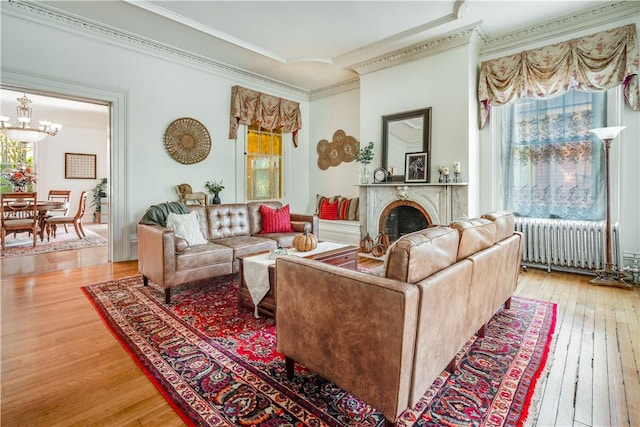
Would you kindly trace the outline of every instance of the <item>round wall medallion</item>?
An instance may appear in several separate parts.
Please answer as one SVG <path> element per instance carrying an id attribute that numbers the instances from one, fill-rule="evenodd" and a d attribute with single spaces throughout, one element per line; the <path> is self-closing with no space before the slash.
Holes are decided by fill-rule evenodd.
<path id="1" fill-rule="evenodd" d="M 164 140 L 165 147 L 170 156 L 177 161 L 183 164 L 191 164 L 199 162 L 203 160 L 208 156 L 211 146 L 211 141 L 210 136 L 205 126 L 197 120 L 190 118 L 181 118 L 172 122 L 168 127 L 165 133 Z"/>

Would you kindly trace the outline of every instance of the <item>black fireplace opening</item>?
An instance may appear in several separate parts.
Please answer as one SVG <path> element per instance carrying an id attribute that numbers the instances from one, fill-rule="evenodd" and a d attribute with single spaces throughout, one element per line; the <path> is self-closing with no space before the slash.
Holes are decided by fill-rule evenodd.
<path id="1" fill-rule="evenodd" d="M 427 228 L 429 225 L 428 219 L 424 216 L 422 212 L 413 206 L 402 205 L 394 207 L 390 210 L 383 228 L 386 234 L 388 234 L 390 242 L 392 242 L 409 233 Z"/>

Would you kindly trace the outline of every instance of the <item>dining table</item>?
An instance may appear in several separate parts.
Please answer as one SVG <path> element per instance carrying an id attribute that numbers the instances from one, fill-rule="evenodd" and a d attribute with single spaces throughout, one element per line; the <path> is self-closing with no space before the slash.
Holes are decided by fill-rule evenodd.
<path id="1" fill-rule="evenodd" d="M 62 208 L 69 203 L 65 201 L 45 200 L 37 200 L 36 204 L 38 227 L 38 237 L 40 237 L 40 241 L 44 241 L 44 236 L 45 230 L 47 233 L 47 238 L 49 238 L 49 232 L 46 221 L 48 214 L 47 214 L 49 210 Z M 19 210 L 27 206 L 19 202 L 11 202 L 11 206 L 12 210 Z"/>

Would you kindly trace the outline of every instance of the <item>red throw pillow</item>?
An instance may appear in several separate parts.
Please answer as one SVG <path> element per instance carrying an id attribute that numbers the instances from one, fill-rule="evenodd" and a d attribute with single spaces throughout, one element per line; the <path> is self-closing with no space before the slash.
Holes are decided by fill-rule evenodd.
<path id="1" fill-rule="evenodd" d="M 334 220 L 338 220 L 338 200 L 331 203 L 326 199 L 321 202 L 321 208 L 319 218 L 321 219 Z"/>
<path id="2" fill-rule="evenodd" d="M 262 204 L 260 207 L 262 218 L 262 229 L 261 234 L 275 233 L 292 232 L 294 231 L 291 226 L 290 207 L 288 204 L 278 209 L 274 209 Z"/>

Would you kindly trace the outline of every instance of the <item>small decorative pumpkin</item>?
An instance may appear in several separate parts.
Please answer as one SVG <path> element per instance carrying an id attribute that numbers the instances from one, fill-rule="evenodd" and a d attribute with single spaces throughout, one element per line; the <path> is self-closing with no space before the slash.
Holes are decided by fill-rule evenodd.
<path id="1" fill-rule="evenodd" d="M 390 242 L 388 234 L 383 231 L 380 231 L 376 239 L 376 244 L 378 245 L 382 245 L 386 251 L 390 244 Z"/>
<path id="2" fill-rule="evenodd" d="M 378 257 L 385 255 L 387 247 L 381 244 L 378 244 L 374 246 L 371 252 L 373 256 Z"/>
<path id="3" fill-rule="evenodd" d="M 310 251 L 316 248 L 318 242 L 317 238 L 313 233 L 309 233 L 306 229 L 303 234 L 298 235 L 294 237 L 293 244 L 294 248 L 301 252 L 305 252 Z"/>
<path id="4" fill-rule="evenodd" d="M 360 241 L 360 248 L 361 252 L 366 253 L 370 253 L 374 246 L 374 242 L 372 238 L 370 237 L 368 233 L 367 233 L 365 237 Z"/>

